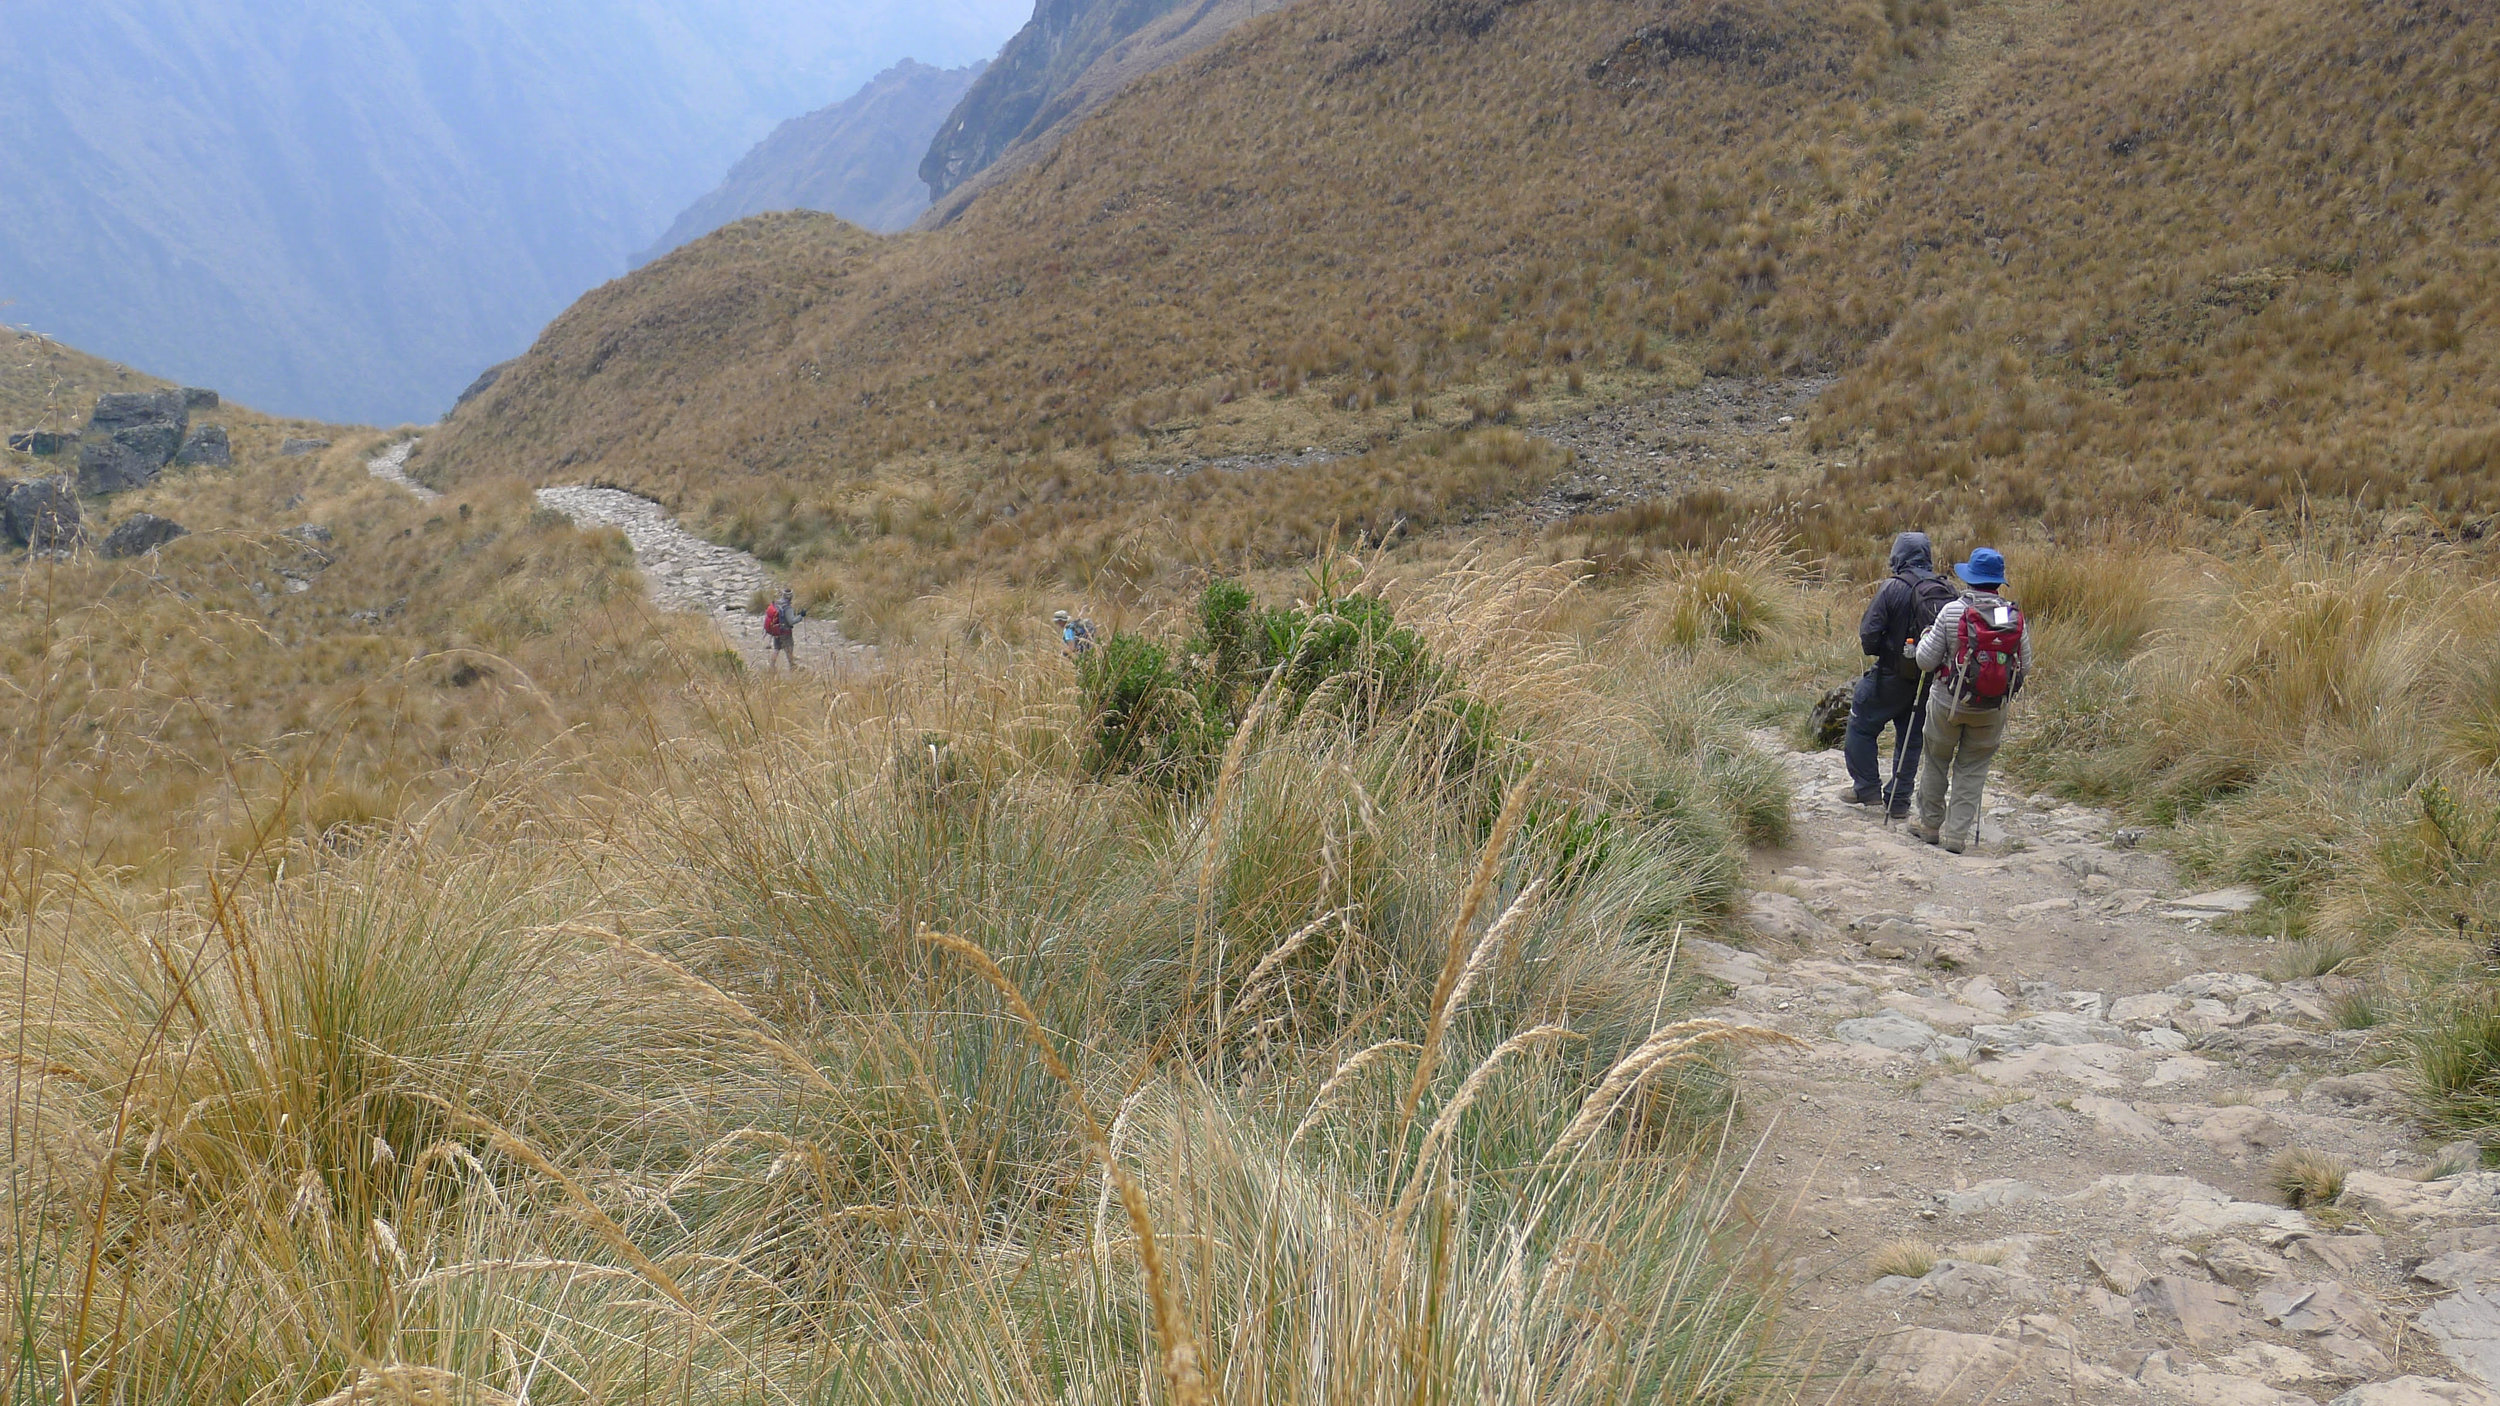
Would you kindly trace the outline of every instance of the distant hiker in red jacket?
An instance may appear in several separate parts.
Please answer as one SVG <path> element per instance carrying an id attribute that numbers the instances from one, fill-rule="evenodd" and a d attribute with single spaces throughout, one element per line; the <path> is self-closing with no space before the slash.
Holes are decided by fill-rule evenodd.
<path id="1" fill-rule="evenodd" d="M 795 648 L 795 627 L 803 617 L 794 607 L 792 590 L 785 587 L 765 612 L 763 627 L 770 643 L 771 654 L 768 660 L 768 671 L 776 661 L 787 659 L 792 672 L 796 671 Z"/>

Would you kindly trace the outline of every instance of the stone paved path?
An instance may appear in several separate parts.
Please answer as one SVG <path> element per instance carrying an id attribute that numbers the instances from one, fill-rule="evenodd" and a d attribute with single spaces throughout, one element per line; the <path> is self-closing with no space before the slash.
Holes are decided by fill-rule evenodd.
<path id="1" fill-rule="evenodd" d="M 759 609 L 750 609 L 757 594 L 777 589 L 778 584 L 762 563 L 749 554 L 704 540 L 680 528 L 654 501 L 620 490 L 579 485 L 536 489 L 538 502 L 570 516 L 577 524 L 615 526 L 625 533 L 657 605 L 710 615 L 722 635 L 757 669 L 771 663 Z M 873 658 L 873 649 L 850 641 L 831 619 L 815 618 L 800 624 L 796 640 L 799 667 L 814 670 L 843 670 L 864 665 Z"/>
<path id="2" fill-rule="evenodd" d="M 1753 1186 L 1786 1215 L 1790 1308 L 1825 1373 L 1812 1398 L 1881 1403 L 2182 1403 L 2191 1406 L 2402 1406 L 2500 1402 L 2500 1173 L 2476 1170 L 2469 1148 L 2441 1148 L 2410 1121 L 2391 1041 L 2335 1027 L 2341 978 L 2267 980 L 2277 950 L 2262 939 L 2226 934 L 2244 892 L 2181 896 L 2164 860 L 2122 846 L 2109 816 L 2045 798 L 1993 797 L 1978 849 L 1953 857 L 1838 799 L 1844 776 L 1835 752 L 1792 756 L 1802 797 L 1795 846 L 1763 861 L 1749 947 L 1687 946 L 1726 991 L 1727 1017 L 1774 1025 L 1811 1040 L 1809 1049 L 1754 1059 L 1744 1085 L 1766 1139 Z M 2275 1159 L 2297 1149 L 2350 1169 L 2334 1204 L 2296 1211 L 2270 1182 Z"/>
<path id="3" fill-rule="evenodd" d="M 708 615 L 724 638 L 755 668 L 771 663 L 759 609 L 750 609 L 756 594 L 775 590 L 779 584 L 763 564 L 747 553 L 709 542 L 683 530 L 653 501 L 619 490 L 582 485 L 536 489 L 537 501 L 583 525 L 615 526 L 624 532 L 656 605 Z M 850 641 L 832 619 L 816 618 L 801 623 L 796 640 L 799 666 L 829 672 L 860 667 L 874 661 L 874 648 Z M 394 445 L 367 463 L 368 472 L 430 501 L 440 495 L 409 477 L 404 467 L 415 440 Z"/>
<path id="4" fill-rule="evenodd" d="M 405 472 L 405 464 L 417 444 L 413 438 L 391 446 L 367 462 L 366 467 L 372 476 L 403 488 L 422 501 L 433 501 L 440 496 L 438 492 L 416 481 Z"/>

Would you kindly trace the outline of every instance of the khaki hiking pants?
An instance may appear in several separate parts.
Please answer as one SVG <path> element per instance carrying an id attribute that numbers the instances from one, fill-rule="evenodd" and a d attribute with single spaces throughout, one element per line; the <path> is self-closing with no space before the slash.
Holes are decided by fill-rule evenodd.
<path id="1" fill-rule="evenodd" d="M 1968 846 L 1975 830 L 1992 760 L 2004 738 L 2007 708 L 1957 712 L 1950 697 L 1939 691 L 1930 701 L 1916 795 L 1916 815 L 1921 826 L 1937 833 L 1941 843 L 1955 847 Z"/>

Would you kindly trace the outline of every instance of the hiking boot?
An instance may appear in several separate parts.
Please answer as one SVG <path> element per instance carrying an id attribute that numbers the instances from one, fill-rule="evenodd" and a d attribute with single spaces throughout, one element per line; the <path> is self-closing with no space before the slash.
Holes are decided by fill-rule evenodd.
<path id="1" fill-rule="evenodd" d="M 1938 842 L 1945 851 L 1952 854 L 1959 855 L 1965 853 L 1965 842 L 1959 838 L 1942 838 Z"/>
<path id="2" fill-rule="evenodd" d="M 1912 808 L 1907 802 L 1896 804 L 1889 808 L 1888 813 L 1889 818 L 1894 821 L 1901 821 L 1906 820 L 1912 815 Z"/>
<path id="3" fill-rule="evenodd" d="M 1908 833 L 1919 841 L 1932 845 L 1940 843 L 1938 832 L 1914 821 L 1907 826 Z"/>
<path id="4" fill-rule="evenodd" d="M 1879 806 L 1883 799 L 1880 793 L 1872 793 L 1860 792 L 1851 787 L 1844 788 L 1838 797 L 1843 803 L 1860 807 L 1872 807 Z"/>

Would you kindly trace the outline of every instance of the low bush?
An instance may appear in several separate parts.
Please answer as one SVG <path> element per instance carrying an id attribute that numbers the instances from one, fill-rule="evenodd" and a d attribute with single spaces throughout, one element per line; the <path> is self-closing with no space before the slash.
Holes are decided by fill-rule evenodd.
<path id="1" fill-rule="evenodd" d="M 1445 778 L 1471 777 L 1499 746 L 1497 715 L 1487 704 L 1458 696 L 1451 673 L 1416 632 L 1400 625 L 1386 601 L 1358 592 L 1322 594 L 1315 604 L 1261 609 L 1246 588 L 1219 576 L 1206 585 L 1198 600 L 1196 632 L 1177 652 L 1134 632 L 1115 632 L 1079 658 L 1079 679 L 1089 713 L 1088 766 L 1094 775 L 1135 774 L 1180 790 L 1208 783 L 1224 749 L 1263 697 L 1273 719 L 1288 725 L 1315 711 L 1358 733 L 1437 710 L 1426 726 Z"/>

